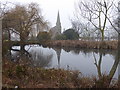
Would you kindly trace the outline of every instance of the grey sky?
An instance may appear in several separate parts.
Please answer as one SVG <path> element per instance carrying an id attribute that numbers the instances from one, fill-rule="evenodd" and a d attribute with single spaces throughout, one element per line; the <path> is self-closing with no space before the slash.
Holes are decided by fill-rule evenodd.
<path id="1" fill-rule="evenodd" d="M 49 21 L 51 23 L 51 27 L 55 26 L 56 23 L 58 10 L 59 10 L 61 23 L 62 25 L 62 30 L 65 29 L 67 29 L 71 27 L 70 18 L 73 17 L 74 7 L 74 5 L 77 0 L 18 0 L 20 1 L 16 0 L 1 0 L 0 2 L 6 2 L 6 1 L 14 3 L 24 4 L 32 2 L 34 2 L 38 3 L 40 7 L 42 10 L 42 14 L 44 15 L 45 19 Z"/>
<path id="2" fill-rule="evenodd" d="M 45 19 L 49 21 L 51 23 L 51 27 L 55 26 L 56 23 L 58 10 L 59 10 L 61 23 L 62 25 L 62 30 L 65 29 L 67 29 L 71 27 L 70 18 L 71 18 L 75 15 L 73 14 L 75 11 L 75 3 L 79 1 L 80 0 L 0 0 L 0 2 L 6 2 L 6 1 L 14 3 L 23 4 L 34 2 L 38 3 L 41 9 L 42 9 L 42 13 Z M 117 2 L 118 2 L 118 0 L 114 0 Z M 87 0 L 82 0 L 85 1 L 89 1 Z M 112 0 L 107 0 L 110 1 Z"/>

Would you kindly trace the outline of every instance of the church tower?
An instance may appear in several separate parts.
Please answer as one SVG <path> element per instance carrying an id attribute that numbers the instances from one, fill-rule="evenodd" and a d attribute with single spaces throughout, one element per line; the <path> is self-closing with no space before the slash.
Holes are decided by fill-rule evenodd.
<path id="1" fill-rule="evenodd" d="M 61 24 L 60 19 L 59 10 L 58 13 L 57 18 L 56 27 L 58 31 L 58 34 L 61 34 Z"/>
<path id="2" fill-rule="evenodd" d="M 61 24 L 60 19 L 59 10 L 58 12 L 56 24 L 56 26 L 54 26 L 54 27 L 50 29 L 50 32 L 52 36 L 51 39 L 54 40 L 56 39 L 56 36 L 61 34 Z"/>

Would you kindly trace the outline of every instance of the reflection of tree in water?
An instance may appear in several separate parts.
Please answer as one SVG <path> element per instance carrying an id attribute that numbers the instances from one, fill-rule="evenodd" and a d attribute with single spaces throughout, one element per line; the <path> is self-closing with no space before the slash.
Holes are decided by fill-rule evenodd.
<path id="1" fill-rule="evenodd" d="M 86 57 L 90 57 L 92 52 L 95 52 L 93 53 L 97 54 L 101 53 L 103 57 L 104 56 L 108 54 L 114 56 L 115 56 L 117 51 L 115 50 L 105 50 L 101 49 L 103 50 L 93 49 L 78 49 L 76 48 L 74 49 L 69 50 L 72 51 L 73 54 L 79 55 L 79 53 L 83 54 L 85 58 Z"/>
<path id="2" fill-rule="evenodd" d="M 112 66 L 112 68 L 111 68 L 109 73 L 106 78 L 106 82 L 101 84 L 104 86 L 109 86 L 114 75 L 117 69 L 118 66 L 118 69 L 119 70 L 119 66 L 117 65 L 119 65 L 120 59 L 120 47 L 118 44 L 118 49 L 116 54 L 116 56 L 114 52 L 115 57 L 114 64 Z M 102 79 L 103 81 L 104 75 L 103 75 L 101 70 L 102 56 L 106 55 L 105 54 L 105 51 L 103 54 L 103 51 L 101 51 L 100 50 L 99 55 L 98 63 L 94 53 L 93 54 L 95 62 L 95 63 L 97 70 L 99 78 L 100 83 Z M 119 76 L 118 74 L 118 79 L 120 79 Z M 120 45 L 120 42 L 118 42 L 119 43 Z M 118 71 L 118 72 L 119 75 L 119 71 Z M 106 63 L 106 65 L 107 65 L 107 64 Z"/>
<path id="3" fill-rule="evenodd" d="M 23 62 L 25 63 L 23 64 L 29 65 L 35 67 L 49 67 L 51 64 L 50 63 L 52 59 L 53 55 L 51 52 L 51 54 L 47 54 L 47 55 L 43 53 L 43 51 L 39 49 L 35 50 L 37 49 L 33 50 L 29 51 L 31 52 L 24 51 L 26 50 L 23 51 L 15 49 L 15 51 L 11 50 L 10 52 L 13 52 L 9 54 L 11 55 L 7 55 L 9 56 L 7 58 L 11 59 L 13 61 L 18 63 L 22 61 Z"/>
<path id="4" fill-rule="evenodd" d="M 64 47 L 63 49 L 67 52 L 70 52 L 72 50 L 68 47 Z"/>
<path id="5" fill-rule="evenodd" d="M 31 55 L 31 59 L 32 57 L 31 61 L 32 65 L 36 67 L 50 67 L 51 65 L 51 63 L 50 63 L 52 59 L 53 55 L 54 54 L 45 55 L 42 50 L 37 51 L 39 50 L 35 51 L 37 50 L 33 50 L 29 52 Z"/>
<path id="6" fill-rule="evenodd" d="M 118 34 L 118 46 L 117 46 L 117 54 L 115 55 L 115 60 L 114 63 L 109 73 L 108 78 L 109 79 L 109 84 L 111 81 L 116 71 L 117 67 L 118 67 L 118 74 L 119 74 L 119 67 L 118 67 L 120 62 L 120 34 Z M 118 75 L 118 79 L 120 79 L 119 77 L 119 75 Z M 118 81 L 119 81 L 119 80 Z"/>
<path id="7" fill-rule="evenodd" d="M 97 54 L 102 53 L 103 56 L 106 56 L 104 55 L 109 54 L 115 56 L 116 54 L 116 50 L 109 50 L 101 49 L 103 50 L 93 49 L 88 49 L 82 48 L 84 49 L 80 48 L 78 48 L 66 47 L 61 48 L 67 52 L 72 52 L 74 54 L 79 55 L 77 54 L 82 53 L 86 56 L 92 55 L 90 54 L 93 52 Z"/>
<path id="8" fill-rule="evenodd" d="M 13 61 L 18 62 L 20 61 L 18 60 L 27 60 L 31 58 L 30 54 L 26 51 L 22 51 L 20 50 L 16 51 L 15 49 L 15 51 L 11 50 L 12 51 L 9 51 L 6 57 L 7 58 L 8 58 Z"/>
<path id="9" fill-rule="evenodd" d="M 77 55 L 81 52 L 80 51 L 79 49 L 76 49 L 72 50 L 72 53 L 76 55 Z"/>
<path id="10" fill-rule="evenodd" d="M 99 53 L 99 58 L 98 63 L 94 53 L 93 54 L 95 62 L 94 64 L 96 65 L 98 75 L 99 79 L 102 77 L 101 67 L 102 57 L 103 56 L 102 53 Z"/>

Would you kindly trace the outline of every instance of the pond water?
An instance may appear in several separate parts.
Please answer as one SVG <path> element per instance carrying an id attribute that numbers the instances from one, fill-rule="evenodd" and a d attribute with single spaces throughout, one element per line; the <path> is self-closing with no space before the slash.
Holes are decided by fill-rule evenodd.
<path id="1" fill-rule="evenodd" d="M 96 50 L 92 50 L 78 49 L 62 48 L 47 48 L 49 47 L 43 48 L 42 46 L 36 45 L 28 45 L 26 46 L 25 47 L 26 51 L 28 51 L 29 55 L 30 66 L 38 67 L 51 68 L 60 68 L 72 70 L 79 70 L 82 74 L 84 76 L 97 76 L 98 74 L 97 68 L 96 65 L 99 65 L 100 68 L 102 73 L 109 74 L 109 73 L 111 69 L 114 64 L 115 60 L 116 51 L 104 50 L 100 51 Z M 11 51 L 12 55 L 12 60 L 16 61 L 20 59 L 20 52 L 16 51 Z M 114 78 L 118 79 L 118 75 L 120 70 L 120 63 L 119 63 L 115 73 L 114 76 Z M 14 46 L 13 49 L 20 49 L 20 47 L 18 46 Z"/>

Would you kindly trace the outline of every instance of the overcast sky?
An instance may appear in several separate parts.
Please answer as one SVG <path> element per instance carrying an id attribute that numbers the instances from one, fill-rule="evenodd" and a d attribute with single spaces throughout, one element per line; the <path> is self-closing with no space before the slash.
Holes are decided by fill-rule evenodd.
<path id="1" fill-rule="evenodd" d="M 73 14 L 75 11 L 75 4 L 80 0 L 0 0 L 0 2 L 9 2 L 21 4 L 25 4 L 29 3 L 34 2 L 38 3 L 41 9 L 42 9 L 42 13 L 45 19 L 49 21 L 51 23 L 51 27 L 55 26 L 56 23 L 58 10 L 59 10 L 61 23 L 62 27 L 62 31 L 63 29 L 67 29 L 71 27 L 70 19 L 73 18 L 74 14 Z M 120 0 L 116 0 L 114 1 L 118 1 Z"/>
<path id="2" fill-rule="evenodd" d="M 34 2 L 38 3 L 39 5 L 42 10 L 42 14 L 43 14 L 45 19 L 47 20 L 51 23 L 51 27 L 55 26 L 56 23 L 58 10 L 59 10 L 60 18 L 62 27 L 62 31 L 63 29 L 67 29 L 71 27 L 70 18 L 74 17 L 73 16 L 73 13 L 75 9 L 74 8 L 75 1 L 76 2 L 79 0 L 0 0 L 0 2 L 6 2 L 6 1 L 14 3 L 24 4 Z"/>
<path id="3" fill-rule="evenodd" d="M 43 10 L 43 12 L 48 20 L 51 22 L 52 26 L 54 26 L 55 25 L 58 11 L 59 9 L 61 23 L 62 25 L 62 29 L 66 28 L 64 29 L 66 29 L 71 27 L 70 18 L 74 17 L 73 16 L 74 8 L 74 4 L 76 0 L 40 0 L 40 2 L 39 2 L 41 7 Z"/>

